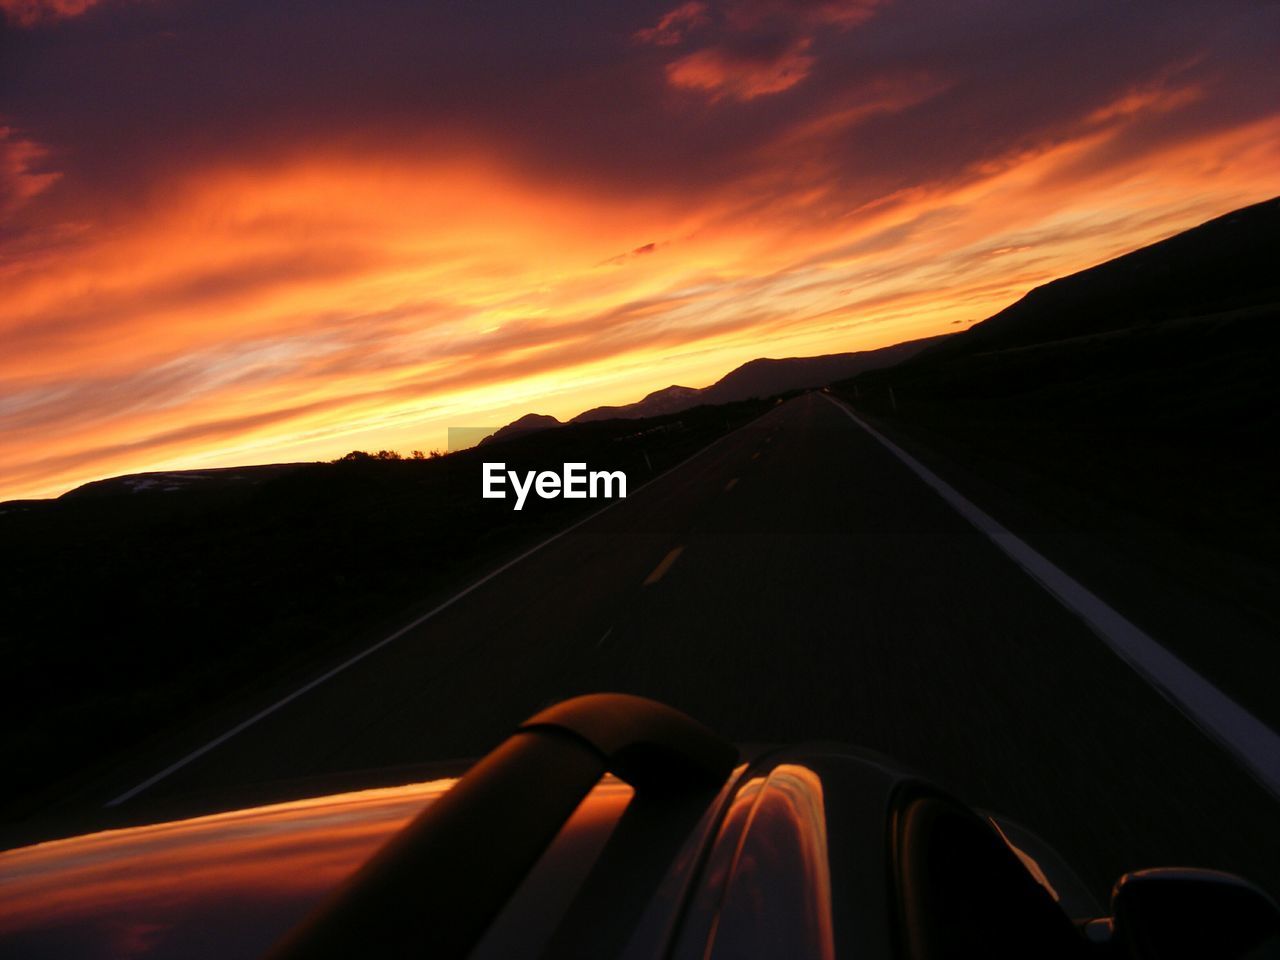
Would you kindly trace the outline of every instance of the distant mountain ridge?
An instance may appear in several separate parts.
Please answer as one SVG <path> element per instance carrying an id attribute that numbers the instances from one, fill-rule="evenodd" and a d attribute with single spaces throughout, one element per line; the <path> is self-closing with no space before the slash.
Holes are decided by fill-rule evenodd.
<path id="1" fill-rule="evenodd" d="M 874 370 L 873 380 L 925 374 L 950 362 L 1063 341 L 1148 328 L 1179 319 L 1280 301 L 1280 274 L 1275 269 L 1275 250 L 1280 249 L 1280 196 L 1227 213 L 1174 236 L 1034 288 L 1011 305 L 960 333 L 907 342 L 877 350 L 803 358 L 761 358 L 747 362 L 704 389 L 674 385 L 652 392 L 636 403 L 592 408 L 571 419 L 570 423 L 666 415 L 704 404 L 716 404 L 833 384 Z M 86 483 L 62 495 L 69 499 L 254 485 L 304 464 L 288 464 L 167 471 L 125 475 Z M 563 425 L 550 415 L 528 414 L 481 440 L 481 444 Z M 53 502 L 47 500 L 0 501 L 7 513 Z"/>
<path id="2" fill-rule="evenodd" d="M 705 404 L 721 404 L 826 385 L 903 364 L 914 369 L 951 358 L 1103 334 L 1280 299 L 1280 273 L 1276 269 L 1276 250 L 1280 248 L 1280 197 L 1231 211 L 1171 237 L 1032 289 L 1014 303 L 960 333 L 912 341 L 876 350 L 801 358 L 761 358 L 747 362 L 704 389 L 674 385 L 652 392 L 636 403 L 592 408 L 572 418 L 569 423 L 662 416 Z M 526 415 L 485 440 L 562 425 L 555 417 Z"/>
<path id="3" fill-rule="evenodd" d="M 770 396 L 792 390 L 816 388 L 870 370 L 893 365 L 912 356 L 946 337 L 934 337 L 912 341 L 874 350 L 800 358 L 759 358 L 741 365 L 708 387 L 696 388 L 674 385 L 652 392 L 639 401 L 629 404 L 591 408 L 570 419 L 568 424 L 617 419 L 638 419 L 677 413 L 697 406 L 722 404 Z M 526 414 L 482 440 L 484 444 L 535 431 L 563 425 L 556 417 L 537 414 Z"/>
<path id="4" fill-rule="evenodd" d="M 699 403 L 722 404 L 755 397 L 764 397 L 790 390 L 815 388 L 870 370 L 894 365 L 947 338 L 943 335 L 911 341 L 873 350 L 813 357 L 780 359 L 760 358 L 744 364 L 701 392 Z"/>
<path id="5" fill-rule="evenodd" d="M 702 391 L 697 388 L 674 385 L 649 393 L 640 401 L 628 405 L 595 407 L 573 417 L 569 422 L 576 423 L 612 419 L 629 419 L 677 412 L 706 401 L 699 400 Z M 644 410 L 644 413 L 635 413 L 636 410 Z"/>

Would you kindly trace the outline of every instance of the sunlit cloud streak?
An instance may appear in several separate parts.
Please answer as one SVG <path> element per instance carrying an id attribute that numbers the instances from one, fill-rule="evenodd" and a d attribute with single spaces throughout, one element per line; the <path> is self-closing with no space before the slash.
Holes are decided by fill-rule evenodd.
<path id="1" fill-rule="evenodd" d="M 987 5 L 753 0 L 577 6 L 350 4 L 103 0 L 97 3 L 0 4 L 8 23 L 0 143 L 0 497 L 55 495 L 78 483 L 119 472 L 333 457 L 355 447 L 442 448 L 448 425 L 498 425 L 531 410 L 567 417 L 597 404 L 625 402 L 674 381 L 700 387 L 749 358 L 856 350 L 958 329 L 995 311 L 1032 286 L 1280 191 L 1280 78 L 1270 63 L 1280 7 L 1247 3 Z"/>

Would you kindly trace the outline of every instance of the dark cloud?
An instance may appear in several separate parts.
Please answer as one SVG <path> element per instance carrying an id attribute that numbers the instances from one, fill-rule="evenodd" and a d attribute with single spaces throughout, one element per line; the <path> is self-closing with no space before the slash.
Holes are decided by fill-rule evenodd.
<path id="1" fill-rule="evenodd" d="M 15 135 L 49 149 L 51 166 L 65 174 L 42 198 L 106 215 L 162 188 L 167 179 L 210 164 L 269 165 L 319 147 L 388 157 L 485 151 L 537 179 L 607 192 L 632 191 L 679 196 L 722 187 L 757 173 L 753 157 L 799 123 L 833 114 L 892 77 L 931 76 L 944 92 L 900 111 L 885 112 L 806 146 L 808 160 L 827 163 L 857 202 L 908 183 L 945 182 L 970 166 L 1055 137 L 1128 90 L 1179 63 L 1196 60 L 1187 77 L 1207 87 L 1207 102 L 1237 117 L 1269 111 L 1280 82 L 1265 64 L 1262 37 L 1277 35 L 1277 8 L 1247 3 L 1116 3 L 1106 0 L 1067 4 L 903 2 L 873 8 L 866 3 L 607 4 L 424 4 L 371 0 L 359 3 L 157 0 L 147 4 L 105 3 L 38 31 L 12 31 L 5 41 L 4 108 Z M 706 93 L 729 92 L 717 106 L 689 93 L 702 82 Z M 747 92 L 774 87 L 779 95 L 746 97 Z M 657 31 L 648 45 L 633 39 L 646 30 Z"/>

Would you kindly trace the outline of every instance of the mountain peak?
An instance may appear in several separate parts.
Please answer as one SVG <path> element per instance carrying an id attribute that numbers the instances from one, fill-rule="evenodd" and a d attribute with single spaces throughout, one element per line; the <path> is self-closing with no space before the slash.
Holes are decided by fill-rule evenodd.
<path id="1" fill-rule="evenodd" d="M 508 424 L 480 441 L 479 445 L 506 439 L 516 436 L 561 426 L 561 422 L 555 416 L 529 413 Z"/>
<path id="2" fill-rule="evenodd" d="M 636 419 L 674 414 L 704 404 L 722 404 L 759 397 L 766 397 L 792 390 L 813 388 L 853 376 L 863 371 L 896 363 L 914 354 L 938 338 L 928 338 L 870 351 L 798 358 L 757 358 L 741 365 L 707 388 L 694 388 L 675 384 L 651 392 L 638 401 L 629 404 L 594 407 L 572 418 L 569 424 L 615 419 Z M 501 429 L 482 443 L 561 424 L 555 418 L 529 414 Z"/>

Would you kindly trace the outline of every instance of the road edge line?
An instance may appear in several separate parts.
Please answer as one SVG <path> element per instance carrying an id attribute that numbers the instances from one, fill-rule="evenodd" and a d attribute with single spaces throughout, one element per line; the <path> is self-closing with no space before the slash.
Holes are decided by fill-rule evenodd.
<path id="1" fill-rule="evenodd" d="M 825 393 L 821 394 L 912 471 L 1036 582 L 1089 627 L 1112 651 L 1207 736 L 1234 757 L 1272 796 L 1280 800 L 1280 735 L 1145 632 L 970 501 L 931 470 L 855 414 L 844 402 Z"/>
<path id="2" fill-rule="evenodd" d="M 122 805 L 260 721 L 426 622 L 474 591 L 544 548 L 616 506 L 621 500 L 614 500 L 581 518 L 481 577 L 424 614 L 256 713 L 137 785 L 105 803 L 104 808 L 113 808 Z M 630 499 L 652 484 L 693 461 L 770 413 L 777 407 L 771 406 L 759 415 L 711 442 L 655 476 L 649 478 L 631 492 Z"/>

